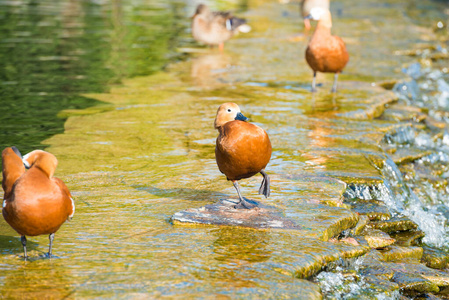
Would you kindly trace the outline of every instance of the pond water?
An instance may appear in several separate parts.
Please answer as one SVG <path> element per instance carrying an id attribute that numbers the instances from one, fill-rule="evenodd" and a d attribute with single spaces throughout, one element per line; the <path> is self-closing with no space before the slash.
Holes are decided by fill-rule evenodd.
<path id="1" fill-rule="evenodd" d="M 40 148 L 54 153 L 60 161 L 55 175 L 64 180 L 75 198 L 76 212 L 74 219 L 56 232 L 53 260 L 39 258 L 47 251 L 48 236 L 30 237 L 28 241 L 31 259 L 23 261 L 20 237 L 1 219 L 0 224 L 0 294 L 6 298 L 288 298 L 319 299 L 322 294 L 330 298 L 337 297 L 323 280 L 307 281 L 317 261 L 339 256 L 359 248 L 327 242 L 341 222 L 350 222 L 353 215 L 342 202 L 347 185 L 354 187 L 354 197 L 368 199 L 363 185 L 387 187 L 388 193 L 378 197 L 393 212 L 409 217 L 426 233 L 424 243 L 441 248 L 448 247 L 447 177 L 449 134 L 445 133 L 434 138 L 428 131 L 401 132 L 404 121 L 378 115 L 380 101 L 400 96 L 403 101 L 426 109 L 428 114 L 443 123 L 448 121 L 448 92 L 441 81 L 448 83 L 447 59 L 430 59 L 431 53 L 447 53 L 447 31 L 438 30 L 438 21 L 447 22 L 447 1 L 334 1 L 331 6 L 334 16 L 333 32 L 345 39 L 351 59 L 339 81 L 339 92 L 331 95 L 332 75 L 318 74 L 319 92 L 310 94 L 311 72 L 303 57 L 308 38 L 304 33 L 297 3 L 281 4 L 276 1 L 207 1 L 215 9 L 229 9 L 248 19 L 253 31 L 238 36 L 226 43 L 224 52 L 199 46 L 191 39 L 189 25 L 197 1 L 0 1 L 0 139 L 1 149 L 15 144 L 23 153 Z M 264 230 L 230 227 L 172 225 L 169 218 L 177 212 L 217 202 L 220 198 L 237 197 L 234 188 L 218 170 L 214 157 L 216 132 L 213 123 L 218 105 L 235 101 L 250 120 L 267 130 L 273 146 L 273 155 L 267 171 L 272 180 L 271 198 L 265 199 L 257 194 L 261 176 L 241 181 L 242 193 L 247 197 L 275 207 L 305 229 L 300 231 Z M 418 151 L 428 151 L 415 164 L 435 166 L 441 170 L 424 172 L 444 179 L 435 184 L 427 180 L 424 185 L 414 176 L 396 179 L 397 167 L 389 156 L 393 147 L 414 153 L 418 141 Z M 404 92 L 401 84 L 419 85 L 418 98 Z M 417 61 L 426 67 L 410 84 L 414 69 L 408 67 Z M 395 93 L 380 86 L 396 79 Z M 411 49 L 426 49 L 414 56 L 400 55 Z M 436 220 L 428 229 L 425 223 L 426 213 Z M 413 197 L 426 204 L 409 203 Z M 365 293 L 369 298 L 378 296 L 375 292 Z M 394 291 L 385 295 L 396 297 L 398 292 Z M 375 161 L 385 162 L 381 168 Z"/>

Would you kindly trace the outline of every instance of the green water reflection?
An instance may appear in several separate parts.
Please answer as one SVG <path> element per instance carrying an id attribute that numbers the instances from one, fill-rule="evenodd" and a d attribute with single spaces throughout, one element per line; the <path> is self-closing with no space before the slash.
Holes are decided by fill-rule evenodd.
<path id="1" fill-rule="evenodd" d="M 112 83 L 119 83 L 121 79 L 138 75 L 147 75 L 159 70 L 169 61 L 176 57 L 175 47 L 182 37 L 186 21 L 180 17 L 185 4 L 181 2 L 171 1 L 166 2 L 134 3 L 127 1 L 97 2 L 88 1 L 26 1 L 0 2 L 0 120 L 2 127 L 0 134 L 0 148 L 16 144 L 23 152 L 42 147 L 41 142 L 52 135 L 63 132 L 65 119 L 55 117 L 63 109 L 81 109 L 102 103 L 82 94 L 106 92 Z"/>

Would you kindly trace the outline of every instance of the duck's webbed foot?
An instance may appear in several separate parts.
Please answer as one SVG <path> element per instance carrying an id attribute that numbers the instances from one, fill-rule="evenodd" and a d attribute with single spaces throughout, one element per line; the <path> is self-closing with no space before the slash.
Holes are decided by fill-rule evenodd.
<path id="1" fill-rule="evenodd" d="M 264 170 L 261 170 L 260 174 L 261 173 L 263 177 L 263 179 L 261 185 L 259 189 L 259 194 L 263 194 L 266 198 L 270 196 L 270 179 L 269 177 Z"/>

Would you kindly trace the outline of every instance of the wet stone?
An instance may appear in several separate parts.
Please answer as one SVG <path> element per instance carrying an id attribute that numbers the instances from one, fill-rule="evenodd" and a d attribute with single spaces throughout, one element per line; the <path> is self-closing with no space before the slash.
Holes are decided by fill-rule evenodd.
<path id="1" fill-rule="evenodd" d="M 371 200 L 373 201 L 369 201 L 358 199 L 354 199 L 348 202 L 351 206 L 353 211 L 357 212 L 358 214 L 366 216 L 370 221 L 377 220 L 387 220 L 391 218 L 391 215 L 386 206 L 381 204 L 377 201 Z"/>
<path id="2" fill-rule="evenodd" d="M 403 164 L 415 161 L 432 153 L 433 152 L 429 150 L 425 151 L 412 147 L 409 147 L 405 148 L 398 148 L 395 152 L 391 154 L 391 156 L 393 160 L 396 164 Z"/>
<path id="3" fill-rule="evenodd" d="M 382 248 L 386 247 L 395 243 L 395 239 L 391 238 L 388 234 L 382 231 L 370 228 L 366 228 L 362 233 L 364 238 L 367 242 L 370 247 L 375 249 Z"/>
<path id="4" fill-rule="evenodd" d="M 418 228 L 418 225 L 409 219 L 404 217 L 400 218 L 394 218 L 387 220 L 372 222 L 369 225 L 370 227 L 378 229 L 388 233 L 391 233 L 401 231 L 414 230 Z"/>
<path id="5" fill-rule="evenodd" d="M 351 229 L 351 234 L 354 235 L 358 235 L 363 231 L 367 224 L 368 224 L 369 220 L 368 216 L 364 215 L 360 215 L 359 218 L 359 220 L 354 228 Z"/>
<path id="6" fill-rule="evenodd" d="M 424 262 L 428 267 L 436 269 L 443 269 L 447 267 L 449 263 L 449 254 L 441 250 L 434 248 L 426 246 L 423 246 L 423 251 L 422 262 Z"/>
<path id="7" fill-rule="evenodd" d="M 398 99 L 397 95 L 391 91 L 386 91 L 386 92 L 373 96 L 366 100 L 365 107 L 360 109 L 344 113 L 343 112 L 336 115 L 343 118 L 356 119 L 373 119 L 378 117 L 382 115 L 384 111 L 387 104 L 394 102 Z"/>
<path id="8" fill-rule="evenodd" d="M 406 246 L 416 246 L 419 242 L 425 235 L 423 231 L 417 230 L 409 230 L 411 231 L 396 232 L 391 234 L 392 238 L 396 239 L 396 245 L 408 247 Z"/>
<path id="9" fill-rule="evenodd" d="M 399 294 L 399 285 L 396 283 L 378 276 L 365 276 L 364 279 L 365 283 L 368 285 L 370 290 L 375 291 L 375 292 L 377 299 L 381 299 L 382 296 L 387 299 L 396 299 Z M 393 275 L 392 273 L 391 278 Z"/>
<path id="10" fill-rule="evenodd" d="M 276 208 L 263 205 L 253 200 L 246 200 L 251 204 L 256 204 L 257 207 L 250 209 L 237 209 L 233 207 L 238 203 L 238 199 L 221 199 L 219 202 L 196 209 L 187 209 L 183 211 L 175 213 L 171 218 L 172 224 L 191 225 L 219 225 L 238 226 L 263 229 L 267 228 L 282 229 L 295 229 L 300 230 L 302 227 L 294 222 L 283 217 L 281 215 Z"/>
<path id="11" fill-rule="evenodd" d="M 402 121 L 414 121 L 419 122 L 426 118 L 426 116 L 420 108 L 408 105 L 397 104 L 393 104 L 386 109 L 383 114 L 382 117 L 383 120 L 389 120 L 401 122 Z"/>
<path id="12" fill-rule="evenodd" d="M 394 275 L 392 280 L 398 284 L 400 289 L 407 292 L 413 291 L 420 292 L 439 292 L 438 286 L 434 283 L 428 280 L 417 274 L 414 274 L 397 272 Z"/>
<path id="13" fill-rule="evenodd" d="M 394 245 L 391 246 L 382 250 L 379 250 L 379 252 L 383 257 L 385 261 L 420 261 L 423 254 L 423 249 L 420 247 L 402 247 Z"/>

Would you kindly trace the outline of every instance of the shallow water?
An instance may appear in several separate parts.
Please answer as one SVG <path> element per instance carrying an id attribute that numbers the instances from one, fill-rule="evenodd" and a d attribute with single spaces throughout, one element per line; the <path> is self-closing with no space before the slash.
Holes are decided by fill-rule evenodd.
<path id="1" fill-rule="evenodd" d="M 435 21 L 443 17 L 442 2 L 420 1 L 421 6 L 395 1 L 353 3 L 349 1 L 333 2 L 334 32 L 346 40 L 352 59 L 340 78 L 339 93 L 329 94 L 333 76 L 320 74 L 318 80 L 322 85 L 314 96 L 309 91 L 311 72 L 303 59 L 307 37 L 301 36 L 302 25 L 296 3 L 282 5 L 272 1 L 210 2 L 216 8 L 231 8 L 249 19 L 254 31 L 227 42 L 224 53 L 197 46 L 190 38 L 188 24 L 195 5 L 183 1 L 84 2 L 70 1 L 30 3 L 3 1 L 1 7 L 1 120 L 4 125 L 0 140 L 3 148 L 14 144 L 25 153 L 36 148 L 44 148 L 58 156 L 59 164 L 56 175 L 65 181 L 75 197 L 76 214 L 72 222 L 65 224 L 56 235 L 54 252 L 58 259 L 39 259 L 47 250 L 48 239 L 44 236 L 28 238 L 31 260 L 23 262 L 19 236 L 0 220 L 0 294 L 7 298 L 141 298 L 145 297 L 260 298 L 320 298 L 320 286 L 308 280 L 296 278 L 298 270 L 325 255 L 336 256 L 350 248 L 326 242 L 325 233 L 334 221 L 349 214 L 340 205 L 347 183 L 361 182 L 380 183 L 386 175 L 372 164 L 374 159 L 386 160 L 385 152 L 379 147 L 384 134 L 397 126 L 395 121 L 366 118 L 366 112 L 377 105 L 376 96 L 389 94 L 373 82 L 404 78 L 401 68 L 415 61 L 413 57 L 393 55 L 394 51 L 410 49 L 416 44 L 435 43 L 441 33 L 432 31 Z M 172 225 L 168 220 L 176 212 L 213 203 L 222 198 L 236 196 L 234 188 L 217 169 L 214 158 L 214 142 L 217 135 L 213 123 L 217 106 L 230 101 L 238 103 L 246 116 L 267 130 L 273 145 L 273 155 L 267 170 L 272 180 L 272 196 L 266 200 L 256 194 L 261 178 L 257 176 L 241 182 L 243 195 L 275 207 L 304 227 L 302 231 L 257 230 L 241 228 Z"/>

